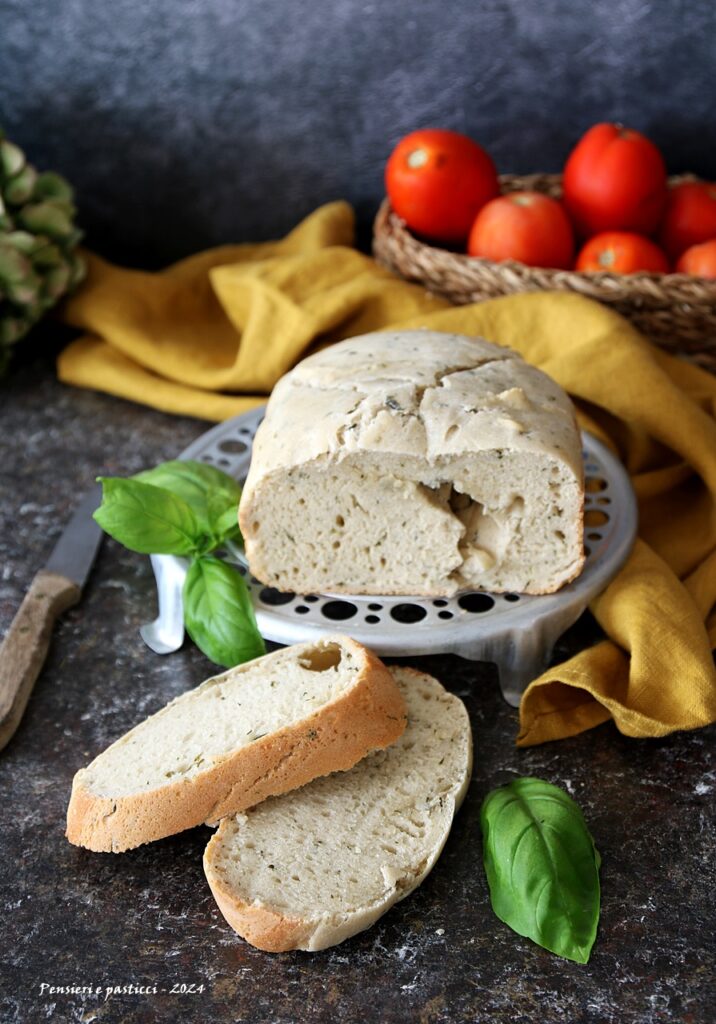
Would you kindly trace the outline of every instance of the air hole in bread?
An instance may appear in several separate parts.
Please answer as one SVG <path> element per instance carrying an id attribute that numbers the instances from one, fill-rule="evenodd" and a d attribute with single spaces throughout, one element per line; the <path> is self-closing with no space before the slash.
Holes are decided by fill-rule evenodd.
<path id="1" fill-rule="evenodd" d="M 299 660 L 300 666 L 310 671 L 321 672 L 336 668 L 340 665 L 342 658 L 342 650 L 337 644 L 330 644 L 308 652 Z"/>
<path id="2" fill-rule="evenodd" d="M 452 487 L 449 494 L 448 501 L 449 507 L 458 518 L 462 518 L 461 513 L 470 508 L 472 504 L 476 504 L 470 496 Z"/>
<path id="3" fill-rule="evenodd" d="M 525 503 L 523 498 L 520 496 L 516 496 L 512 501 L 506 511 L 506 515 L 518 515 L 523 512 Z"/>

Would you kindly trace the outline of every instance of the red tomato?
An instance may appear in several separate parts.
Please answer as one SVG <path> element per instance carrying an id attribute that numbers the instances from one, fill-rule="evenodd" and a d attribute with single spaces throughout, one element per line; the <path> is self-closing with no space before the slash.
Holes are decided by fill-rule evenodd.
<path id="1" fill-rule="evenodd" d="M 574 249 L 573 231 L 563 207 L 558 201 L 538 192 L 522 191 L 507 194 L 492 200 L 483 207 L 474 222 L 468 241 L 468 253 L 472 256 L 483 257 L 494 261 L 517 260 L 532 266 L 563 268 L 571 266 Z"/>
<path id="2" fill-rule="evenodd" d="M 412 230 L 430 238 L 450 243 L 464 242 L 477 213 L 484 204 L 499 193 L 499 184 L 495 167 L 489 155 L 467 136 L 452 131 L 439 129 L 422 129 L 405 136 L 397 145 L 390 156 L 385 169 L 385 184 L 392 208 Z"/>
<path id="3" fill-rule="evenodd" d="M 716 278 L 716 237 L 701 244 L 692 246 L 682 254 L 676 265 L 676 272 L 687 273 L 707 278 Z"/>
<path id="4" fill-rule="evenodd" d="M 646 137 L 635 131 L 615 124 L 601 123 L 589 129 L 568 157 L 563 174 L 564 203 L 579 233 L 585 236 L 608 230 L 630 230 L 648 234 L 656 230 L 666 202 L 667 184 L 665 165 L 660 152 Z"/>
<path id="5" fill-rule="evenodd" d="M 577 271 L 596 272 L 610 272 L 627 274 L 642 271 L 668 273 L 670 268 L 667 257 L 659 247 L 649 239 L 635 232 L 603 232 L 595 236 L 586 243 L 578 255 L 576 265 Z"/>
<path id="6" fill-rule="evenodd" d="M 716 184 L 701 182 L 684 182 L 670 189 L 665 212 L 660 231 L 660 243 L 674 261 L 688 248 L 716 237 Z"/>

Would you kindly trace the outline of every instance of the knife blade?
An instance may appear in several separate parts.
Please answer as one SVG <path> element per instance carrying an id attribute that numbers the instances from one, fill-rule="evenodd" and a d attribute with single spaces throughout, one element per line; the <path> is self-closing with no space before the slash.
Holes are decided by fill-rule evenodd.
<path id="1" fill-rule="evenodd" d="M 44 568 L 37 573 L 0 646 L 0 751 L 9 742 L 18 727 L 36 680 L 45 661 L 55 620 L 63 612 L 79 602 L 81 594 L 94 562 L 103 536 L 102 531 L 92 518 L 92 513 L 101 503 L 101 485 L 96 485 L 82 499 L 54 547 Z"/>
<path id="2" fill-rule="evenodd" d="M 102 484 L 96 484 L 84 497 L 76 509 L 52 551 L 44 568 L 46 572 L 54 573 L 73 581 L 82 591 L 88 577 L 104 533 L 92 517 L 92 513 L 100 506 L 102 495 Z"/>

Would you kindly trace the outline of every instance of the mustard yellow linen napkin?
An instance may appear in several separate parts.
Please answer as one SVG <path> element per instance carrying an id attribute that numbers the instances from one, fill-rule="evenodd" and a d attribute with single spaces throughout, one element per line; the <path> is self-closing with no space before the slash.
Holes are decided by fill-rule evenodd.
<path id="1" fill-rule="evenodd" d="M 279 242 L 224 247 L 195 256 L 156 274 L 123 270 L 90 255 L 88 282 L 65 306 L 65 319 L 89 332 L 62 352 L 57 366 L 62 381 L 106 391 L 168 411 L 218 420 L 240 413 L 265 400 L 276 380 L 312 348 L 359 333 L 386 327 L 425 327 L 478 335 L 514 348 L 557 380 L 576 400 L 582 425 L 609 443 L 627 465 L 639 502 L 639 541 L 622 571 L 591 608 L 609 638 L 544 673 L 525 691 L 520 710 L 520 746 L 571 736 L 611 718 L 629 736 L 654 737 L 716 721 L 716 675 L 712 653 L 716 638 L 716 377 L 652 348 L 625 320 L 597 303 L 564 293 L 534 293 L 457 308 L 428 295 L 422 287 L 401 282 L 352 248 L 352 210 L 342 202 L 322 207 Z"/>

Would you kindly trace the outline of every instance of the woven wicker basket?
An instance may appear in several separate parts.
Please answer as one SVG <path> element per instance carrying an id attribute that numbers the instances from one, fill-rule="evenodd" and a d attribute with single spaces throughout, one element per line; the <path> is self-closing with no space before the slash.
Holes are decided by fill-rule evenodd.
<path id="1" fill-rule="evenodd" d="M 593 273 L 536 268 L 514 261 L 496 263 L 486 259 L 470 257 L 426 244 L 411 234 L 402 220 L 392 210 L 386 198 L 381 207 L 374 223 L 373 250 L 377 261 L 407 280 L 421 283 L 430 291 L 460 305 L 514 293 L 541 290 L 573 291 L 605 303 L 630 319 L 641 331 L 670 352 L 685 356 L 716 373 L 716 281 L 683 274 L 659 274 L 642 272 L 628 275 L 607 272 Z M 561 179 L 559 175 L 538 174 L 527 176 L 502 175 L 500 179 L 502 192 L 527 189 L 540 191 L 557 198 L 561 196 Z M 669 179 L 671 184 L 694 179 L 690 176 Z"/>

